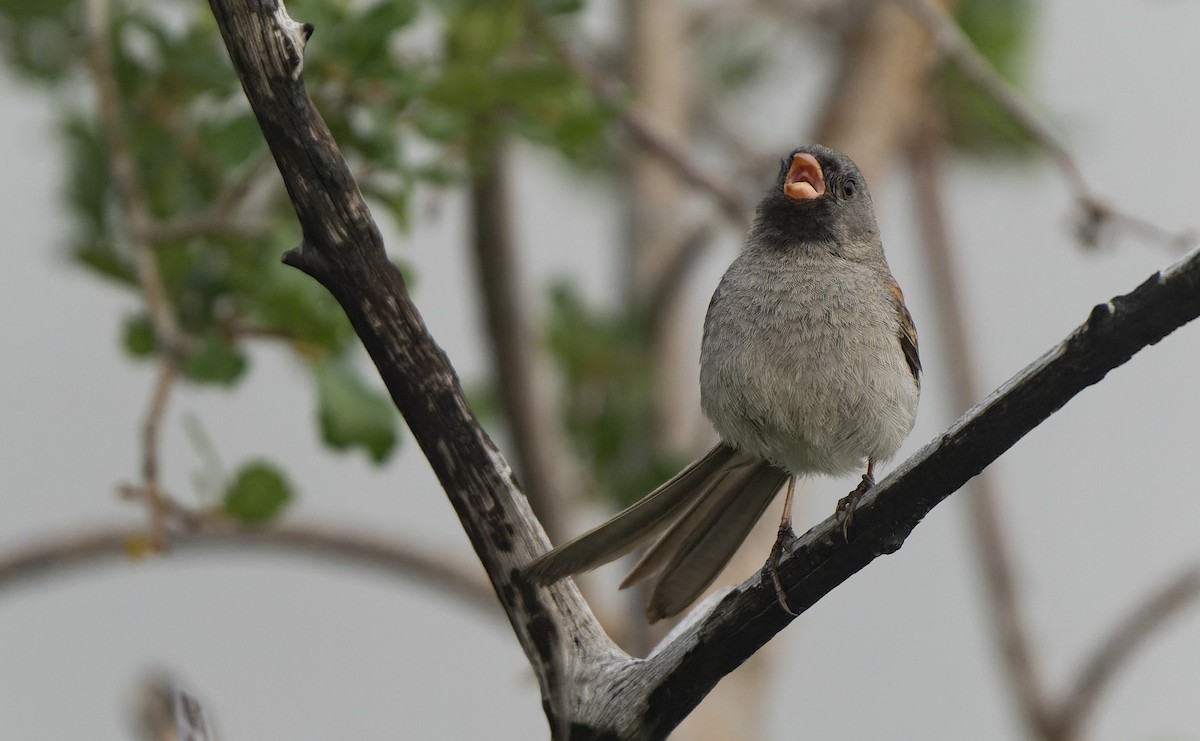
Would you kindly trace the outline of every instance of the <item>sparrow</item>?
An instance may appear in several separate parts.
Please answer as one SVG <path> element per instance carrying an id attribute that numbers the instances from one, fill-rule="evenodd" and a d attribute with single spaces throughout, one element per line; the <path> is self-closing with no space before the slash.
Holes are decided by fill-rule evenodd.
<path id="1" fill-rule="evenodd" d="M 719 282 L 706 313 L 700 359 L 701 406 L 721 440 L 706 454 L 611 520 L 533 560 L 524 570 L 529 579 L 545 585 L 614 560 L 657 537 L 620 586 L 651 582 L 645 615 L 651 623 L 680 613 L 711 584 L 785 483 L 786 493 L 778 536 L 767 562 L 782 606 L 788 610 L 774 567 L 794 535 L 790 517 L 796 479 L 808 475 L 840 476 L 865 469 L 860 484 L 837 506 L 845 538 L 858 500 L 873 486 L 875 465 L 893 457 L 913 427 L 919 398 L 921 369 L 917 333 L 900 288 L 887 265 L 869 191 L 859 168 L 844 154 L 817 144 L 797 149 L 782 161 L 777 181 L 757 206 L 755 220 L 742 248 Z"/>

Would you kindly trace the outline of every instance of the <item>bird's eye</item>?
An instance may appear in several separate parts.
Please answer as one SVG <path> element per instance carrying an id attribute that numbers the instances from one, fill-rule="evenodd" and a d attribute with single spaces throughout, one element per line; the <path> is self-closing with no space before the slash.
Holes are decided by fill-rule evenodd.
<path id="1" fill-rule="evenodd" d="M 843 182 L 841 188 L 841 193 L 844 198 L 850 198 L 855 195 L 857 188 L 857 184 L 854 179 L 850 178 Z"/>

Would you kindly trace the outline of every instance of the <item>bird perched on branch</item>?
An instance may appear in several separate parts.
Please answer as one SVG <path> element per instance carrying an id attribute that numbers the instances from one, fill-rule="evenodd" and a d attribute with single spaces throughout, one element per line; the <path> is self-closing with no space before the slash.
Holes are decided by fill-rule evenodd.
<path id="1" fill-rule="evenodd" d="M 725 272 L 711 300 L 705 320 L 700 363 L 701 403 L 721 440 L 713 449 L 641 500 L 598 527 L 534 560 L 525 570 L 530 579 L 545 584 L 602 565 L 657 537 L 620 586 L 653 580 L 646 614 L 651 622 L 680 613 L 710 585 L 785 483 L 787 490 L 778 538 L 767 563 L 771 573 L 792 538 L 791 509 L 796 477 L 813 474 L 844 475 L 865 469 L 860 485 L 837 505 L 846 535 L 857 501 L 874 483 L 874 466 L 894 455 L 913 426 L 921 387 L 917 334 L 900 289 L 886 262 L 870 196 L 860 170 L 845 154 L 817 145 L 796 149 L 782 163 L 776 183 L 758 205 L 755 221 L 739 255 Z"/>

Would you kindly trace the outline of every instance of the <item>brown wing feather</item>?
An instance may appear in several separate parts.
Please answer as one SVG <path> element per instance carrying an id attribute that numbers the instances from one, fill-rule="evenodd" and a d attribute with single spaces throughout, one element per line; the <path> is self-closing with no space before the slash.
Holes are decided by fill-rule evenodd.
<path id="1" fill-rule="evenodd" d="M 897 283 L 893 280 L 890 287 L 896 299 L 896 308 L 898 313 L 899 323 L 898 340 L 906 361 L 917 385 L 920 386 L 920 375 L 922 368 L 919 356 L 917 331 L 910 314 L 906 307 L 902 291 Z"/>

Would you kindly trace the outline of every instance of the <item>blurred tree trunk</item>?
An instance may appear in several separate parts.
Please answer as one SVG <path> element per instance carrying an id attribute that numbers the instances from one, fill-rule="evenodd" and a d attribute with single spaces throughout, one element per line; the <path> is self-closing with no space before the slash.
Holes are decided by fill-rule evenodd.
<path id="1" fill-rule="evenodd" d="M 649 295 L 661 282 L 686 240 L 683 215 L 686 186 L 660 159 L 634 151 L 627 164 L 628 186 L 625 190 L 628 217 L 626 282 L 628 299 L 636 307 L 656 306 L 649 320 L 653 374 L 651 455 L 690 453 L 694 399 L 685 380 L 696 376 L 696 360 L 689 351 L 688 339 L 693 318 L 686 313 L 685 291 L 675 291 L 670 300 L 659 302 Z M 642 108 L 674 141 L 688 141 L 688 51 L 685 10 L 677 0 L 627 0 L 625 7 L 625 46 L 628 82 Z"/>
<path id="2" fill-rule="evenodd" d="M 904 149 L 919 121 L 922 104 L 926 100 L 925 87 L 931 66 L 935 59 L 935 49 L 924 29 L 893 2 L 875 2 L 864 5 L 859 18 L 850 24 L 844 36 L 842 62 L 831 91 L 821 109 L 824 113 L 813 136 L 815 141 L 845 152 L 854 159 L 875 193 L 881 188 L 889 165 Z M 937 0 L 938 5 L 950 9 L 956 4 L 953 0 Z"/>
<path id="3" fill-rule="evenodd" d="M 490 140 L 475 147 L 469 194 L 471 238 L 475 272 L 496 392 L 507 425 L 517 474 L 523 490 L 546 531 L 555 536 L 561 535 L 562 511 L 573 493 L 566 488 L 564 471 L 571 465 L 559 416 L 553 406 L 552 386 L 540 344 L 533 338 L 528 313 L 529 308 L 521 298 L 530 294 L 524 287 L 514 229 L 509 179 L 509 159 L 504 142 Z"/>

